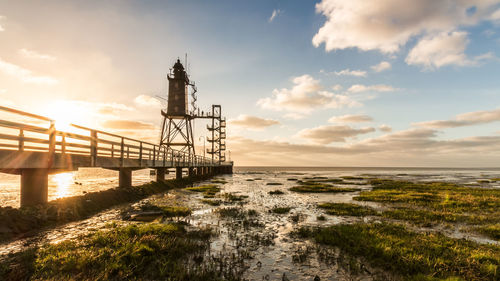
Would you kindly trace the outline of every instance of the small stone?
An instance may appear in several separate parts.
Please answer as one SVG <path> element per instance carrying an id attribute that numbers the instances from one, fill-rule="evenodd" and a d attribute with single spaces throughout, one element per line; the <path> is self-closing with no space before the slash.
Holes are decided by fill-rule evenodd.
<path id="1" fill-rule="evenodd" d="M 319 276 L 317 275 L 316 275 L 313 280 L 314 281 L 320 281 L 321 280 Z"/>

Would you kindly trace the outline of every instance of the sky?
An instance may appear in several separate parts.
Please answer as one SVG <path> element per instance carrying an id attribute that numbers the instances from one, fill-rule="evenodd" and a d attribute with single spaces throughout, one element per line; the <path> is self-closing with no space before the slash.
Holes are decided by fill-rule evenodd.
<path id="1" fill-rule="evenodd" d="M 167 95 L 167 74 L 177 58 L 183 60 L 188 53 L 188 71 L 198 88 L 198 108 L 208 110 L 212 104 L 220 104 L 228 122 L 227 156 L 239 166 L 293 166 L 500 167 L 500 0 L 414 0 L 226 1 L 140 1 L 136 0 L 84 1 L 0 1 L 0 105 L 53 117 L 57 124 L 75 123 L 157 143 L 160 136 L 162 103 L 155 97 Z M 202 121 L 196 120 L 195 136 L 198 153 L 202 153 L 203 137 L 208 136 Z"/>

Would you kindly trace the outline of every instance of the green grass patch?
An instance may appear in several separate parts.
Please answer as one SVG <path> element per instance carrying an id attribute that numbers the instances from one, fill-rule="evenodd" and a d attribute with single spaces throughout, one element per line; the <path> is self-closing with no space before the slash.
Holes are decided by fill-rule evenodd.
<path id="1" fill-rule="evenodd" d="M 368 207 L 350 203 L 323 203 L 318 205 L 318 207 L 325 210 L 327 214 L 341 216 L 362 216 L 375 215 L 377 214 L 376 210 Z"/>
<path id="2" fill-rule="evenodd" d="M 25 270 L 25 279 L 40 280 L 222 280 L 222 273 L 218 267 L 208 261 L 203 262 L 204 253 L 209 245 L 209 240 L 212 235 L 211 230 L 186 231 L 183 226 L 176 224 L 140 224 L 100 231 L 80 239 L 65 241 L 57 244 L 47 245 L 28 257 L 32 268 L 21 268 L 13 264 L 5 274 L 5 279 L 17 278 L 20 270 Z"/>
<path id="3" fill-rule="evenodd" d="M 220 196 L 224 201 L 229 202 L 240 202 L 248 198 L 248 196 L 246 195 L 237 195 L 233 193 L 222 193 Z"/>
<path id="4" fill-rule="evenodd" d="M 214 179 L 210 181 L 212 182 L 210 183 L 219 184 L 225 184 L 228 182 L 222 179 Z"/>
<path id="5" fill-rule="evenodd" d="M 290 207 L 275 207 L 271 209 L 271 212 L 277 214 L 285 214 L 289 212 L 292 208 Z"/>
<path id="6" fill-rule="evenodd" d="M 191 215 L 192 211 L 190 208 L 183 206 L 168 206 L 156 205 L 149 203 L 145 203 L 139 207 L 141 211 L 154 211 L 161 212 L 164 217 L 182 217 Z"/>
<path id="7" fill-rule="evenodd" d="M 273 195 L 281 195 L 285 194 L 283 191 L 279 190 L 272 190 L 274 191 L 269 191 L 268 194 Z"/>
<path id="8" fill-rule="evenodd" d="M 213 206 L 219 206 L 221 205 L 221 201 L 219 200 L 203 199 L 199 200 L 203 203 Z"/>
<path id="9" fill-rule="evenodd" d="M 214 198 L 217 192 L 218 193 L 220 191 L 220 187 L 217 187 L 219 186 L 212 184 L 208 184 L 210 185 L 205 185 L 194 187 L 190 187 L 185 189 L 194 192 L 202 192 L 204 198 Z"/>
<path id="10" fill-rule="evenodd" d="M 500 280 L 500 247 L 493 245 L 483 245 L 462 239 L 453 239 L 438 233 L 417 233 L 407 230 L 403 225 L 385 223 L 379 224 L 370 224 L 358 223 L 349 225 L 338 225 L 320 228 L 301 228 L 294 233 L 299 237 L 313 239 L 318 243 L 338 247 L 348 254 L 365 258 L 372 265 L 402 275 L 404 280 L 442 280 L 448 278 L 453 278 L 468 280 Z"/>
<path id="11" fill-rule="evenodd" d="M 366 178 L 354 176 L 341 176 L 340 178 L 347 180 L 363 180 Z"/>
<path id="12" fill-rule="evenodd" d="M 362 190 L 358 188 L 350 188 L 336 187 L 329 184 L 314 183 L 310 183 L 308 184 L 304 184 L 297 186 L 295 186 L 289 189 L 291 191 L 303 193 L 333 193 L 350 192 L 354 192 Z"/>
<path id="13" fill-rule="evenodd" d="M 498 224 L 494 224 L 485 226 L 480 226 L 476 228 L 476 231 L 489 237 L 496 240 L 500 240 L 500 223 L 496 223 Z"/>
<path id="14" fill-rule="evenodd" d="M 463 222 L 471 224 L 477 224 L 500 223 L 500 190 L 496 189 L 476 188 L 456 185 L 456 184 L 443 182 L 415 183 L 406 181 L 384 180 L 371 180 L 373 187 L 372 191 L 364 191 L 353 199 L 361 201 L 369 201 L 396 204 L 399 208 L 384 212 L 384 216 L 391 218 L 406 220 L 420 224 L 425 224 L 443 222 Z"/>

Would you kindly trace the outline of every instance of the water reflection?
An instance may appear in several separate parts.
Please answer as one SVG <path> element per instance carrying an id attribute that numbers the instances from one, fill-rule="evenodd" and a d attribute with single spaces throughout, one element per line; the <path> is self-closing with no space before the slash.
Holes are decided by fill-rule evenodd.
<path id="1" fill-rule="evenodd" d="M 74 182 L 74 176 L 73 172 L 65 172 L 67 173 L 63 173 L 57 174 L 52 177 L 52 181 L 54 181 L 56 185 L 55 198 L 59 198 L 66 197 L 70 195 L 71 195 L 71 191 L 70 187 Z"/>

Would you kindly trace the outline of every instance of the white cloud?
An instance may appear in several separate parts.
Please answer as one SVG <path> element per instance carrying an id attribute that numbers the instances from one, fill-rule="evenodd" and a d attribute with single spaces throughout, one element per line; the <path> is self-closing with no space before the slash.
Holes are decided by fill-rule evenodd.
<path id="1" fill-rule="evenodd" d="M 392 127 L 388 126 L 390 125 L 383 124 L 379 126 L 378 129 L 383 132 L 390 132 L 392 131 Z"/>
<path id="2" fill-rule="evenodd" d="M 395 53 L 411 39 L 422 35 L 426 36 L 442 32 L 449 32 L 463 26 L 473 26 L 484 20 L 494 20 L 500 17 L 500 12 L 492 9 L 498 4 L 498 0 L 441 1 L 431 0 L 374 0 L 370 1 L 360 0 L 323 0 L 316 5 L 316 11 L 326 17 L 326 21 L 314 36 L 312 42 L 317 47 L 324 43 L 326 51 L 351 48 L 357 48 L 364 51 L 377 50 L 386 53 Z"/>
<path id="3" fill-rule="evenodd" d="M 18 51 L 18 53 L 22 56 L 26 58 L 35 59 L 45 60 L 52 61 L 56 59 L 55 57 L 47 54 L 43 54 L 33 50 L 29 50 L 24 48 Z"/>
<path id="4" fill-rule="evenodd" d="M 333 89 L 331 90 L 338 91 L 342 90 L 343 87 L 339 84 L 337 84 L 331 87 Z"/>
<path id="5" fill-rule="evenodd" d="M 428 69 L 432 69 L 439 68 L 446 65 L 467 65 L 471 63 L 465 54 L 466 45 L 468 44 L 467 33 L 465 32 L 454 31 L 450 33 L 445 32 L 432 36 L 428 36 L 420 40 L 409 53 L 405 61 L 410 65 L 420 65 Z"/>
<path id="6" fill-rule="evenodd" d="M 281 10 L 279 9 L 274 9 L 272 13 L 272 14 L 268 20 L 269 23 L 273 22 L 273 21 L 281 12 Z"/>
<path id="7" fill-rule="evenodd" d="M 0 58 L 0 72 L 17 78 L 26 83 L 39 84 L 44 84 L 51 85 L 56 84 L 60 81 L 52 77 L 46 76 L 38 76 L 33 74 L 32 71 L 23 68 L 19 66 L 5 61 Z"/>
<path id="8" fill-rule="evenodd" d="M 331 117 L 328 121 L 330 123 L 355 123 L 370 122 L 374 119 L 367 115 L 344 115 L 342 116 L 335 116 Z"/>
<path id="9" fill-rule="evenodd" d="M 391 67 L 392 67 L 390 63 L 386 61 L 383 61 L 379 63 L 379 64 L 371 66 L 371 69 L 376 72 L 380 72 L 391 69 Z"/>
<path id="10" fill-rule="evenodd" d="M 0 26 L 0 32 L 6 31 L 5 30 L 1 24 Z M 4 19 L 6 17 L 1 15 L 0 16 L 0 20 Z"/>
<path id="11" fill-rule="evenodd" d="M 500 109 L 494 109 L 496 110 L 484 111 L 478 111 L 465 113 L 457 115 L 454 119 L 450 120 L 438 120 L 430 121 L 415 123 L 413 125 L 425 128 L 450 128 L 468 126 L 483 124 L 500 121 Z"/>
<path id="12" fill-rule="evenodd" d="M 297 135 L 302 138 L 309 140 L 315 143 L 324 144 L 328 144 L 334 142 L 345 142 L 347 138 L 351 138 L 361 134 L 365 134 L 376 131 L 374 128 L 369 127 L 358 129 L 353 128 L 349 126 L 343 126 L 329 125 L 327 126 L 321 126 L 314 128 L 301 130 Z"/>
<path id="13" fill-rule="evenodd" d="M 367 73 L 366 71 L 356 70 L 344 69 L 346 70 L 337 71 L 339 72 L 335 72 L 334 71 L 335 75 L 342 76 L 353 76 L 362 77 L 366 77 Z"/>
<path id="14" fill-rule="evenodd" d="M 230 125 L 249 129 L 254 130 L 261 130 L 274 125 L 279 125 L 280 123 L 279 121 L 271 119 L 266 119 L 254 116 L 244 115 L 239 115 L 238 118 L 229 120 Z"/>
<path id="15" fill-rule="evenodd" d="M 290 113 L 285 114 L 283 117 L 287 119 L 296 120 L 304 119 L 305 117 L 305 115 L 292 112 L 288 112 Z"/>
<path id="16" fill-rule="evenodd" d="M 378 85 L 374 85 L 368 86 L 360 84 L 357 84 L 353 85 L 347 90 L 352 93 L 357 93 L 370 91 L 381 92 L 391 92 L 396 90 L 396 89 L 389 85 L 380 84 Z"/>
<path id="17" fill-rule="evenodd" d="M 134 100 L 134 104 L 135 102 L 138 106 L 149 107 L 154 107 L 156 108 L 161 107 L 161 102 L 157 99 L 154 97 L 147 95 L 138 95 Z"/>
<path id="18" fill-rule="evenodd" d="M 292 79 L 294 86 L 290 89 L 285 89 L 287 88 L 273 90 L 272 97 L 264 98 L 258 100 L 257 103 L 260 107 L 277 111 L 289 111 L 304 114 L 310 113 L 313 109 L 337 108 L 359 106 L 360 104 L 349 97 L 345 95 L 338 95 L 327 91 L 323 91 L 319 81 L 308 75 L 303 75 Z"/>

